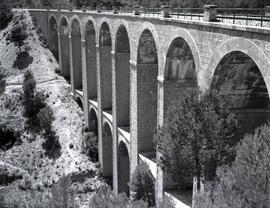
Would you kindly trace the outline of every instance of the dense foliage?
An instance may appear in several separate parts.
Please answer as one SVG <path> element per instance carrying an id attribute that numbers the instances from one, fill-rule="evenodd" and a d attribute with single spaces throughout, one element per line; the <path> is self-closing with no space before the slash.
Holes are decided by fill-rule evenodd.
<path id="1" fill-rule="evenodd" d="M 52 123 L 54 119 L 53 111 L 45 102 L 45 96 L 43 92 L 38 92 L 36 89 L 36 82 L 32 73 L 29 69 L 24 73 L 23 92 L 23 101 L 22 101 L 24 108 L 24 115 L 27 119 L 27 127 L 33 132 L 42 132 L 46 140 L 43 144 L 43 148 L 45 149 L 45 154 L 50 158 L 56 159 L 56 158 L 60 157 L 61 153 L 61 146 L 58 137 L 52 127 Z"/>
<path id="2" fill-rule="evenodd" d="M 143 162 L 142 162 L 137 165 L 137 166 L 131 178 L 130 188 L 131 190 L 131 198 L 134 200 L 143 200 L 147 202 L 149 206 L 154 206 L 155 204 L 155 187 L 154 178 L 147 164 Z"/>
<path id="3" fill-rule="evenodd" d="M 11 7 L 12 9 L 10 2 L 7 0 L 3 0 L 5 1 L 0 1 L 0 30 L 1 30 L 6 27 L 11 20 L 13 16 L 12 12 L 11 11 Z"/>
<path id="4" fill-rule="evenodd" d="M 217 172 L 218 178 L 215 184 L 210 185 L 208 184 L 205 189 L 207 191 L 196 197 L 197 204 L 199 204 L 201 208 L 243 208 L 241 207 L 250 208 L 268 208 L 270 204 L 270 124 L 265 124 L 255 130 L 254 135 L 246 135 L 239 145 L 237 147 L 237 154 L 235 160 L 231 166 L 226 165 L 219 168 Z"/>
<path id="5" fill-rule="evenodd" d="M 235 144 L 234 137 L 234 133 L 237 121 L 234 115 L 230 112 L 229 103 L 215 91 L 210 91 L 202 92 L 196 88 L 190 88 L 184 92 L 180 99 L 176 100 L 174 104 L 169 109 L 165 118 L 164 125 L 157 134 L 156 139 L 159 150 L 162 155 L 160 165 L 171 173 L 174 180 L 178 181 L 180 186 L 184 188 L 192 188 L 193 177 L 197 177 L 197 189 L 200 190 L 200 183 L 202 179 L 207 181 L 212 180 L 216 177 L 216 168 L 221 165 L 230 163 L 234 155 L 234 148 Z"/>

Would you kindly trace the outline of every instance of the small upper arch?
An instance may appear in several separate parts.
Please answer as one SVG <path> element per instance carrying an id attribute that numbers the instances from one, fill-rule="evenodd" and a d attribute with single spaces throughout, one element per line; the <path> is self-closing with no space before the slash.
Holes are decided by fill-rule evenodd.
<path id="1" fill-rule="evenodd" d="M 98 46 L 100 43 L 100 42 L 102 30 L 104 27 L 108 27 L 105 29 L 108 29 L 110 34 L 107 35 L 110 35 L 111 43 L 112 46 L 113 44 L 113 34 L 114 34 L 111 22 L 110 21 L 107 17 L 105 17 L 101 19 L 100 24 L 98 27 L 97 34 Z"/>
<path id="2" fill-rule="evenodd" d="M 151 34 L 154 40 L 156 49 L 157 51 L 158 62 L 158 66 L 161 66 L 162 61 L 161 59 L 162 55 L 158 34 L 155 28 L 152 24 L 148 22 L 144 22 L 138 34 L 138 39 L 136 41 L 136 46 L 134 52 L 136 55 L 136 62 L 138 62 L 138 54 L 140 46 L 140 41 L 143 34 L 147 31 L 149 31 Z"/>
<path id="3" fill-rule="evenodd" d="M 169 43 L 170 44 L 165 44 L 164 49 L 165 55 L 167 59 L 170 50 L 173 45 L 174 43 L 175 45 L 175 41 L 180 40 L 182 39 L 187 45 L 191 52 L 192 57 L 194 61 L 195 69 L 197 73 L 201 68 L 201 61 L 200 57 L 199 50 L 195 41 L 192 36 L 186 29 L 178 28 L 173 31 L 175 32 L 170 33 L 174 35 L 172 35 L 168 37 L 167 43 Z M 164 81 L 166 77 L 165 78 L 166 71 L 165 73 L 166 65 L 166 61 L 164 61 L 164 66 L 160 68 L 159 75 Z"/>
<path id="4" fill-rule="evenodd" d="M 128 40 L 129 46 L 130 49 L 131 45 L 131 34 L 130 29 L 128 23 L 124 20 L 121 19 L 119 23 L 116 28 L 116 33 L 115 42 L 114 46 L 116 47 L 111 50 L 116 51 L 117 51 L 117 44 L 119 44 L 118 41 L 119 40 L 121 39 L 118 39 L 117 35 L 119 35 L 119 31 L 120 33 L 122 29 L 123 30 L 126 32 Z"/>
<path id="5" fill-rule="evenodd" d="M 62 32 L 61 31 L 61 27 L 63 26 L 66 26 L 68 29 L 68 34 L 70 30 L 70 24 L 69 20 L 65 15 L 61 15 L 59 19 L 58 29 L 59 27 L 58 31 Z M 62 24 L 67 24 L 65 25 Z"/>
<path id="6" fill-rule="evenodd" d="M 72 33 L 72 25 L 75 23 L 73 22 L 78 22 L 80 31 L 80 34 L 82 34 L 83 29 L 82 24 L 80 18 L 76 15 L 75 15 L 71 17 L 70 20 L 70 34 L 69 34 L 71 37 Z"/>
<path id="7" fill-rule="evenodd" d="M 95 38 L 97 41 L 97 36 L 96 38 L 97 32 L 97 24 L 95 20 L 92 16 L 88 16 L 84 19 L 83 20 L 84 24 L 83 22 L 82 38 L 83 39 L 87 38 L 85 37 L 88 24 L 89 25 L 93 25 L 93 28 L 95 32 Z"/>

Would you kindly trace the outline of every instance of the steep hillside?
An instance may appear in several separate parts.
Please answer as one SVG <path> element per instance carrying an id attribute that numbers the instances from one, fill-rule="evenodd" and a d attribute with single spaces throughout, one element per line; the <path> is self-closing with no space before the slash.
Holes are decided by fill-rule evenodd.
<path id="1" fill-rule="evenodd" d="M 45 46 L 44 42 L 36 30 L 29 13 L 25 11 L 15 11 L 13 20 L 6 29 L 0 32 L 0 73 L 5 76 L 6 82 L 6 89 L 4 93 L 0 95 L 0 185 L 0 207 L 18 207 L 30 207 L 52 207 L 56 200 L 55 196 L 70 190 L 75 193 L 74 198 L 78 198 L 77 204 L 83 205 L 82 199 L 87 201 L 87 197 L 79 198 L 78 192 L 85 195 L 90 194 L 94 190 L 102 183 L 97 173 L 96 165 L 92 163 L 86 155 L 82 153 L 82 143 L 84 140 L 84 122 L 83 113 L 70 94 L 70 86 L 64 79 L 55 72 L 58 68 L 58 64 L 52 54 Z M 22 104 L 22 87 L 25 70 L 30 70 L 33 74 L 37 84 L 37 91 L 43 92 L 46 96 L 46 104 L 52 109 L 55 119 L 52 124 L 53 129 L 58 137 L 61 148 L 61 154 L 59 158 L 52 159 L 46 156 L 43 146 L 45 139 L 42 133 L 31 132 L 31 128 L 26 126 L 26 119 L 23 114 L 24 108 Z M 27 37 L 24 41 L 21 48 L 9 37 L 12 30 L 22 24 Z M 67 204 L 63 204 L 58 207 L 67 207 Z M 10 136 L 6 136 L 9 130 Z M 59 201 L 61 196 L 58 197 Z"/>

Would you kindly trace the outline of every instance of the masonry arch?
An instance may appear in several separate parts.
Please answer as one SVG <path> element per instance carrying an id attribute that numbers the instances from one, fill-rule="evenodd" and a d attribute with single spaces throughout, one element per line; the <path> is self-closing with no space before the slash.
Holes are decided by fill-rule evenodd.
<path id="1" fill-rule="evenodd" d="M 51 17 L 50 15 L 49 22 L 49 48 L 52 52 L 54 56 L 57 60 L 58 62 L 59 60 L 59 56 L 58 39 L 58 28 L 57 21 L 56 17 L 52 15 Z"/>
<path id="2" fill-rule="evenodd" d="M 100 74 L 100 78 L 101 96 L 102 110 L 108 111 L 112 111 L 112 59 L 111 55 L 112 47 L 112 39 L 111 32 L 109 26 L 107 22 L 103 22 L 100 29 L 99 34 L 99 48 Z"/>
<path id="3" fill-rule="evenodd" d="M 246 133 L 253 133 L 254 129 L 270 119 L 270 112 L 269 108 L 270 104 L 269 95 L 265 80 L 259 67 L 251 57 L 242 51 L 232 51 L 225 55 L 219 62 L 213 74 L 210 86 L 211 89 L 215 89 L 219 91 L 221 95 L 227 97 L 230 101 L 232 105 L 231 107 L 233 111 L 238 119 L 238 127 L 236 133 L 236 141 L 242 138 Z"/>
<path id="4" fill-rule="evenodd" d="M 69 38 L 70 28 L 68 20 L 65 16 L 62 16 L 60 19 L 60 36 L 61 58 L 62 67 L 61 72 L 62 70 L 62 74 L 68 81 L 70 78 L 70 61 Z"/>
<path id="5" fill-rule="evenodd" d="M 189 45 L 182 37 L 176 37 L 171 43 L 168 49 L 166 56 L 166 61 L 164 75 L 164 80 L 165 80 L 163 85 L 164 89 L 164 105 L 163 103 L 165 113 L 170 105 L 178 99 L 187 88 L 196 87 L 197 85 L 197 81 L 196 66 L 193 54 Z"/>
<path id="6" fill-rule="evenodd" d="M 71 21 L 71 36 L 72 58 L 73 78 L 74 89 L 77 90 L 83 91 L 82 88 L 82 68 L 81 43 L 81 25 L 80 20 L 76 17 L 74 17 Z"/>
<path id="7" fill-rule="evenodd" d="M 117 124 L 120 128 L 121 127 L 129 128 L 130 124 L 130 62 L 129 64 L 130 56 L 130 41 L 128 33 L 126 27 L 122 24 L 121 24 L 118 29 L 116 34 L 115 53 L 115 74 L 116 84 L 115 82 L 116 90 L 116 114 Z"/>
<path id="8" fill-rule="evenodd" d="M 157 87 L 158 65 L 158 60 L 157 49 L 155 41 L 153 35 L 150 30 L 146 29 L 142 33 L 140 37 L 139 42 L 137 58 L 137 125 L 138 131 L 137 135 L 138 143 L 138 152 L 150 152 L 154 151 L 153 136 L 156 129 L 157 123 Z"/>
<path id="9" fill-rule="evenodd" d="M 113 160 L 112 141 L 113 140 L 112 133 L 112 129 L 110 125 L 106 122 L 103 124 L 102 135 L 102 152 L 103 157 L 102 160 L 103 160 L 102 164 L 103 174 L 104 176 L 112 181 L 113 171 Z"/>
<path id="10" fill-rule="evenodd" d="M 128 149 L 124 142 L 120 142 L 119 144 L 118 151 L 118 156 L 119 154 L 118 161 L 118 181 L 119 193 L 126 193 L 129 197 L 129 185 L 128 185 L 130 181 L 130 158 Z"/>
<path id="11" fill-rule="evenodd" d="M 82 110 L 83 112 L 83 101 L 82 100 L 78 95 L 75 100 L 76 102 Z"/>
<path id="12" fill-rule="evenodd" d="M 92 131 L 97 135 L 98 133 L 98 119 L 97 115 L 98 115 L 96 111 L 95 112 L 94 108 L 90 108 L 89 113 L 89 130 Z"/>
<path id="13" fill-rule="evenodd" d="M 87 87 L 88 99 L 95 100 L 97 100 L 97 64 L 96 45 L 96 33 L 95 26 L 92 20 L 88 20 L 85 29 L 86 57 L 87 77 Z"/>

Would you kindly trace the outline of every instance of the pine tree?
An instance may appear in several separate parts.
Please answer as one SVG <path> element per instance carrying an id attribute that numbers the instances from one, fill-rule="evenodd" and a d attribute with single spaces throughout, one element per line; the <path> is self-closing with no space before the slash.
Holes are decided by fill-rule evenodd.
<path id="1" fill-rule="evenodd" d="M 208 180 L 213 180 L 216 176 L 216 168 L 221 165 L 229 163 L 234 155 L 234 148 L 235 142 L 233 137 L 237 122 L 234 115 L 230 111 L 228 102 L 215 91 L 210 91 L 202 92 L 195 88 L 186 90 L 183 94 L 180 99 L 175 102 L 169 109 L 165 118 L 164 125 L 157 134 L 156 139 L 160 151 L 163 156 L 159 164 L 161 165 L 171 173 L 173 177 L 182 187 L 191 188 L 193 180 L 193 176 L 197 178 L 197 189 L 200 190 L 201 179 Z"/>

